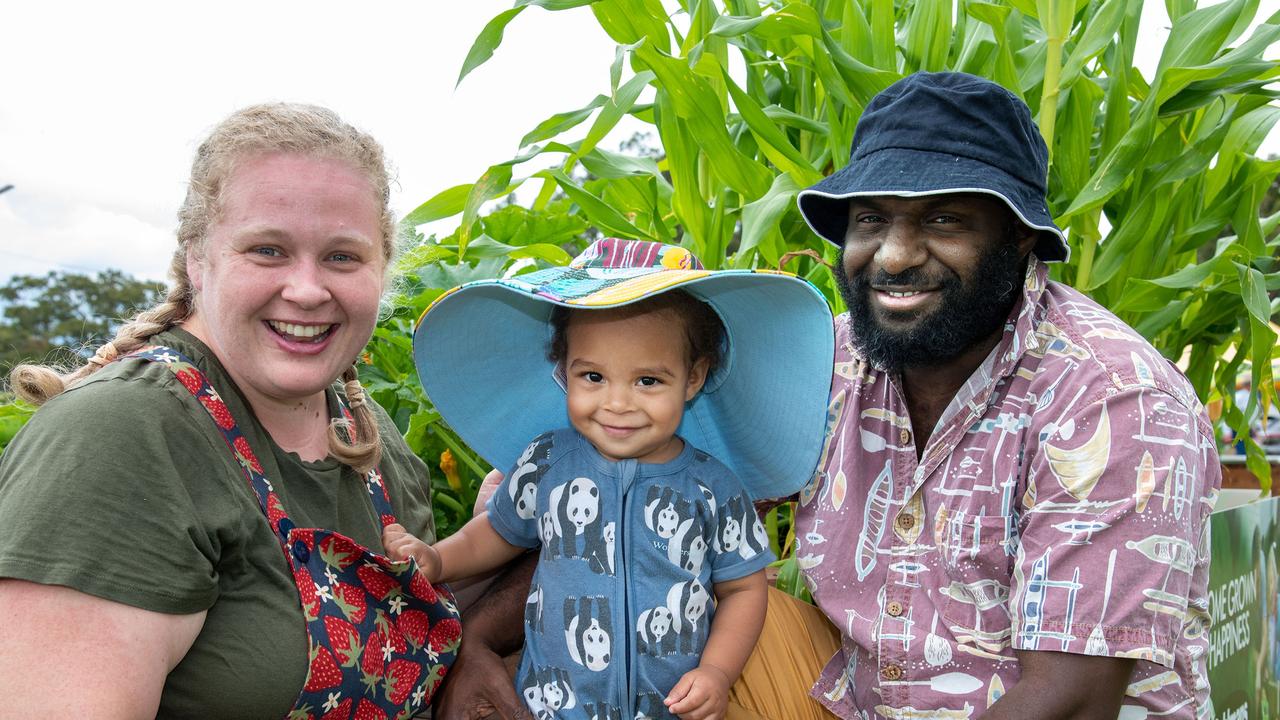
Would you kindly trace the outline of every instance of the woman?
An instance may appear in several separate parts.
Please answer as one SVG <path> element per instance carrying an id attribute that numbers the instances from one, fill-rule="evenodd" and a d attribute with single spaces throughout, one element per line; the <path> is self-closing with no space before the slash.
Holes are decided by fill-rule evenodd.
<path id="1" fill-rule="evenodd" d="M 10 376 L 15 393 L 42 407 L 10 445 L 0 465 L 0 712 L 25 717 L 408 717 L 424 707 L 458 644 L 458 626 L 452 602 L 381 556 L 381 527 L 393 520 L 434 536 L 425 466 L 407 447 L 386 414 L 364 395 L 352 364 L 371 336 L 395 247 L 388 174 L 380 145 L 321 107 L 266 104 L 241 110 L 217 126 L 198 150 L 179 224 L 170 291 L 162 304 L 135 317 L 81 369 L 64 376 L 45 366 L 18 366 Z"/>

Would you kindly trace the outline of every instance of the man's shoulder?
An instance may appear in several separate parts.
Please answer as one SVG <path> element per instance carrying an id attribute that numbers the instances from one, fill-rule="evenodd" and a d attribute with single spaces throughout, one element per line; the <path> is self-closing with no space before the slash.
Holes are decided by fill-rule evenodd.
<path id="1" fill-rule="evenodd" d="M 1194 412 L 1199 412 L 1201 405 L 1191 384 L 1179 368 L 1161 354 L 1147 339 L 1105 307 L 1078 290 L 1065 284 L 1050 281 L 1041 300 L 1044 308 L 1025 347 L 1026 355 L 1038 362 L 1042 371 L 1057 365 L 1073 367 L 1073 382 L 1092 388 L 1101 395 L 1146 389 L 1165 392 Z"/>

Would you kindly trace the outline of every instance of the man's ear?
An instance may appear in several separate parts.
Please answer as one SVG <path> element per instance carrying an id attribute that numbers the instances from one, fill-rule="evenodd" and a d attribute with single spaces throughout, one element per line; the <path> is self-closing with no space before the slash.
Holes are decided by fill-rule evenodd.
<path id="1" fill-rule="evenodd" d="M 1018 248 L 1019 256 L 1025 259 L 1035 246 L 1040 236 L 1040 231 L 1034 229 L 1014 218 L 1010 232 Z"/>
<path id="2" fill-rule="evenodd" d="M 695 361 L 690 369 L 688 381 L 685 394 L 685 401 L 687 402 L 693 399 L 701 389 L 705 383 L 709 369 L 709 358 L 703 357 Z"/>

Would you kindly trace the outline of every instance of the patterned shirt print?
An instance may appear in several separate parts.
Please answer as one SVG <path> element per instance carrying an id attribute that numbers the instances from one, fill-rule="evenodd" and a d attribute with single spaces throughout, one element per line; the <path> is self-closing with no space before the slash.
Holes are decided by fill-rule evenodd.
<path id="1" fill-rule="evenodd" d="M 498 533 L 515 546 L 542 547 L 525 612 L 525 649 L 515 683 L 529 709 L 537 720 L 652 720 L 672 718 L 662 701 L 681 676 L 698 665 L 714 613 L 713 584 L 746 576 L 764 568 L 773 558 L 765 531 L 737 477 L 715 459 L 686 442 L 681 454 L 667 463 L 639 463 L 633 459 L 609 462 L 577 431 L 568 428 L 541 435 L 530 444 L 488 503 L 489 519 Z"/>
<path id="2" fill-rule="evenodd" d="M 944 412 L 918 460 L 909 415 L 897 378 L 862 359 L 851 345 L 847 315 L 837 319 L 835 378 L 830 399 L 827 444 L 819 471 L 801 496 L 797 522 L 797 555 L 817 603 L 843 634 L 843 645 L 812 689 L 813 695 L 843 718 L 975 718 L 1019 680 L 1015 650 L 1046 650 L 1137 659 L 1120 715 L 1198 718 L 1207 714 L 1208 520 L 1222 476 L 1211 426 L 1187 379 L 1146 341 L 1105 309 L 1069 287 L 1049 281 L 1046 265 L 1032 259 L 1023 290 L 999 343 Z"/>

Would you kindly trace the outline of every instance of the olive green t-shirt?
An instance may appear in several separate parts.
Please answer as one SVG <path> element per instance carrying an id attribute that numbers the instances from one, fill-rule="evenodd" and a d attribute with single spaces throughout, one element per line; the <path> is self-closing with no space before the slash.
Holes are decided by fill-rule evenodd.
<path id="1" fill-rule="evenodd" d="M 166 368 L 156 363 L 128 360 L 113 363 L 44 405 L 13 440 L 0 461 L 0 576 L 67 586 L 98 597 L 159 612 L 182 614 L 208 610 L 206 621 L 190 652 L 167 678 L 159 717 L 281 718 L 290 710 L 302 687 L 308 667 L 306 629 L 296 588 L 281 548 L 240 468 L 208 414 Z M 241 394 L 206 346 L 183 330 L 171 330 L 153 340 L 188 355 L 205 374 L 226 403 L 297 527 L 330 528 L 380 552 L 380 522 L 362 477 L 335 461 L 306 462 L 276 445 L 257 422 Z M 426 465 L 411 452 L 383 409 L 375 407 L 385 448 L 380 465 L 398 520 L 428 542 L 434 539 Z"/>

